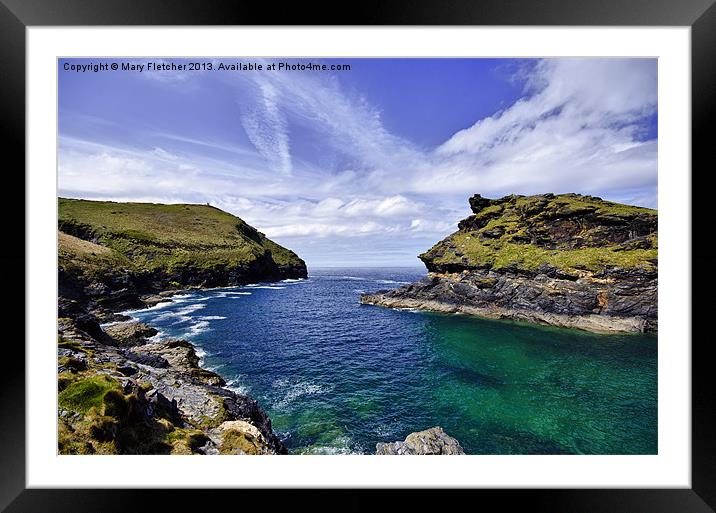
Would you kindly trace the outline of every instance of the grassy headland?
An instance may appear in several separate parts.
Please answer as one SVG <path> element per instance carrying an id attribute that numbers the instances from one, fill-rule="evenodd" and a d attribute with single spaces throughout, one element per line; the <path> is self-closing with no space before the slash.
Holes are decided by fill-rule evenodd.
<path id="1" fill-rule="evenodd" d="M 474 214 L 460 222 L 459 230 L 438 243 L 420 257 L 431 270 L 503 269 L 508 268 L 532 271 L 545 264 L 566 272 L 584 271 L 595 272 L 610 268 L 636 268 L 655 269 L 657 265 L 657 212 L 650 209 L 605 201 L 599 198 L 573 194 L 530 196 L 509 196 L 499 199 L 487 199 L 477 195 L 469 200 Z"/>
<path id="2" fill-rule="evenodd" d="M 244 279 L 269 279 L 305 276 L 305 264 L 295 253 L 277 244 L 236 216 L 207 205 L 179 204 L 122 203 L 59 198 L 59 260 L 60 270 L 92 280 L 122 270 L 138 276 L 145 275 L 165 282 L 168 286 L 203 285 L 213 286 L 240 282 Z"/>

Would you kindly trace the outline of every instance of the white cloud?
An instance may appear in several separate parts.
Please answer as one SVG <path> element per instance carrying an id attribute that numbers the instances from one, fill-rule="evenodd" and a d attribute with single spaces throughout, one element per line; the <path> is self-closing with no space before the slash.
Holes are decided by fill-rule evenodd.
<path id="1" fill-rule="evenodd" d="M 528 82 L 530 95 L 490 117 L 478 121 L 472 126 L 456 133 L 435 151 L 437 170 L 422 171 L 418 190 L 425 190 L 426 185 L 448 191 L 457 183 L 464 183 L 486 194 L 515 192 L 532 193 L 549 191 L 562 192 L 569 191 L 610 194 L 627 187 L 656 187 L 657 152 L 656 141 L 640 141 L 643 119 L 656 111 L 656 67 L 653 62 L 644 60 L 596 59 L 557 59 L 542 61 L 535 67 Z"/>

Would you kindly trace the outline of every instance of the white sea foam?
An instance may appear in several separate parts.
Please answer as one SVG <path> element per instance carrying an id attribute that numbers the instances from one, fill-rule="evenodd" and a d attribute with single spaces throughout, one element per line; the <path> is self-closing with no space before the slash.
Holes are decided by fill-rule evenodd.
<path id="1" fill-rule="evenodd" d="M 403 281 L 387 280 L 382 279 L 380 280 L 374 280 L 378 283 L 387 284 L 409 284 L 410 282 Z"/>
<path id="2" fill-rule="evenodd" d="M 198 317 L 198 320 L 204 321 L 219 320 L 223 320 L 228 318 L 224 316 L 219 316 L 213 315 L 215 316 L 202 316 Z"/>
<path id="3" fill-rule="evenodd" d="M 198 346 L 194 345 L 195 351 L 199 359 L 198 365 L 201 367 L 204 367 L 205 357 L 206 357 L 208 353 L 202 348 Z"/>
<path id="4" fill-rule="evenodd" d="M 198 303 L 196 304 L 188 305 L 173 311 L 162 313 L 154 318 L 153 321 L 162 321 L 174 319 L 178 319 L 172 324 L 180 324 L 189 320 L 192 320 L 190 314 L 202 309 L 206 306 L 206 303 Z"/>
<path id="5" fill-rule="evenodd" d="M 330 445 L 321 445 L 309 447 L 301 451 L 301 454 L 316 455 L 339 455 L 362 454 L 364 453 L 358 445 L 354 443 L 352 439 L 344 434 L 335 438 Z"/>
<path id="6" fill-rule="evenodd" d="M 248 395 L 248 388 L 240 383 L 238 379 L 234 379 L 228 380 L 226 384 L 226 388 L 238 394 L 244 395 Z"/>
<path id="7" fill-rule="evenodd" d="M 167 307 L 173 304 L 173 301 L 165 301 L 156 304 L 150 307 L 138 309 L 134 309 L 126 310 L 119 313 L 126 315 L 136 320 L 137 319 L 133 314 L 139 313 L 150 312 L 162 309 Z"/>
<path id="8" fill-rule="evenodd" d="M 286 279 L 280 281 L 283 283 L 295 283 L 305 281 L 305 279 L 301 278 L 297 279 Z"/>
<path id="9" fill-rule="evenodd" d="M 275 286 L 261 285 L 258 285 L 253 287 L 253 288 L 260 289 L 270 289 L 279 290 L 287 288 L 284 286 Z"/>
<path id="10" fill-rule="evenodd" d="M 183 307 L 173 312 L 178 315 L 187 315 L 195 312 L 198 310 L 200 310 L 206 306 L 206 303 L 196 303 L 196 304 Z"/>
<path id="11" fill-rule="evenodd" d="M 128 322 L 126 321 L 111 321 L 113 322 L 101 323 L 99 324 L 101 328 L 111 327 L 111 326 L 122 323 L 123 322 Z"/>
<path id="12" fill-rule="evenodd" d="M 170 296 L 173 301 L 178 300 L 192 298 L 196 296 L 192 294 L 176 294 L 171 296 Z"/>
<path id="13" fill-rule="evenodd" d="M 192 337 L 211 330 L 209 326 L 209 321 L 200 321 L 191 325 L 186 333 L 186 337 Z"/>
<path id="14" fill-rule="evenodd" d="M 292 383 L 285 379 L 275 380 L 273 386 L 276 388 L 283 389 L 288 388 L 288 389 L 282 398 L 274 404 L 274 407 L 278 409 L 284 408 L 298 398 L 303 396 L 321 394 L 327 391 L 327 387 L 306 381 L 303 381 Z"/>
<path id="15" fill-rule="evenodd" d="M 396 424 L 390 425 L 382 424 L 375 427 L 374 431 L 377 436 L 383 438 L 390 436 L 397 432 L 399 426 Z"/>
<path id="16" fill-rule="evenodd" d="M 171 323 L 171 326 L 174 326 L 186 323 L 192 321 L 192 317 L 188 316 L 179 316 L 176 321 Z"/>
<path id="17" fill-rule="evenodd" d="M 147 338 L 147 342 L 150 343 L 154 343 L 159 341 L 165 338 L 167 335 L 166 333 L 158 329 L 156 334 L 152 336 Z"/>

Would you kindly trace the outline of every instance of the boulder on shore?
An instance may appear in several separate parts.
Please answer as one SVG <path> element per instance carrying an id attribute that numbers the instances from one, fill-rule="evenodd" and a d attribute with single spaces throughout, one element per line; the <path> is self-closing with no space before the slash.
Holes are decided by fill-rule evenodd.
<path id="1" fill-rule="evenodd" d="M 442 428 L 438 426 L 422 431 L 409 434 L 404 441 L 399 441 L 388 443 L 378 443 L 376 446 L 376 455 L 460 455 L 465 453 L 458 440 L 446 434 Z"/>
<path id="2" fill-rule="evenodd" d="M 104 331 L 121 346 L 135 346 L 145 344 L 147 338 L 154 336 L 159 332 L 156 329 L 144 323 L 134 321 L 122 322 L 104 327 Z"/>

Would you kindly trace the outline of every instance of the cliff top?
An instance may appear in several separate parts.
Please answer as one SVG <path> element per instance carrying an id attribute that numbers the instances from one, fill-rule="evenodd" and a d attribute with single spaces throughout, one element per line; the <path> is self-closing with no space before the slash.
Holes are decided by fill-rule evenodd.
<path id="1" fill-rule="evenodd" d="M 497 199 L 488 199 L 476 194 L 469 201 L 473 214 L 459 223 L 459 230 L 437 244 L 419 257 L 431 271 L 450 272 L 481 268 L 534 270 L 545 264 L 568 272 L 579 271 L 600 271 L 610 268 L 629 268 L 641 267 L 656 271 L 657 261 L 657 210 L 606 201 L 596 197 L 576 194 L 547 194 L 528 196 L 512 195 Z"/>
<path id="2" fill-rule="evenodd" d="M 279 266 L 304 266 L 303 261 L 293 252 L 277 244 L 236 216 L 207 205 L 182 204 L 123 203 L 59 198 L 58 226 L 60 231 L 59 246 L 61 263 L 134 266 L 138 269 L 174 268 L 189 265 L 200 268 L 211 268 L 215 266 L 244 266 L 261 259 L 269 259 Z"/>

